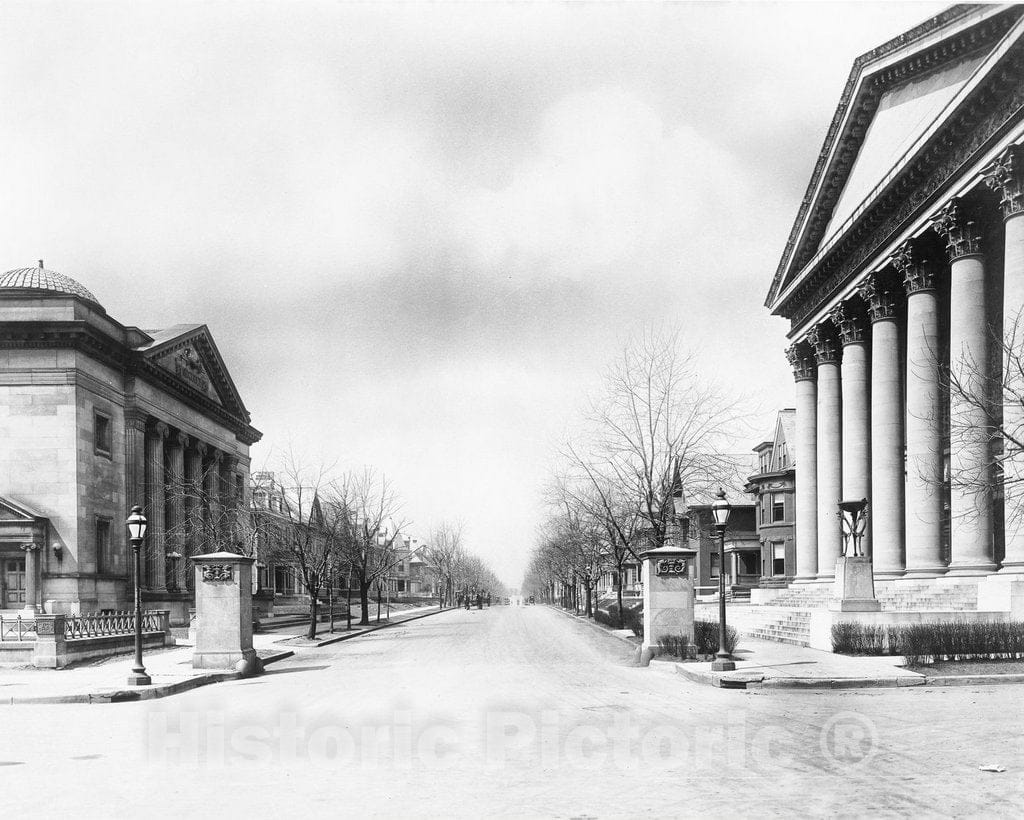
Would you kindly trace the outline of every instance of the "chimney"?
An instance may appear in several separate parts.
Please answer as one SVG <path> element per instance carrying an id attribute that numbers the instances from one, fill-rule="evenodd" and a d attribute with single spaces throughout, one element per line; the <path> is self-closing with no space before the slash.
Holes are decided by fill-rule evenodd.
<path id="1" fill-rule="evenodd" d="M 44 263 L 42 259 L 41 258 L 38 262 L 38 265 L 39 269 L 43 269 L 44 267 Z"/>

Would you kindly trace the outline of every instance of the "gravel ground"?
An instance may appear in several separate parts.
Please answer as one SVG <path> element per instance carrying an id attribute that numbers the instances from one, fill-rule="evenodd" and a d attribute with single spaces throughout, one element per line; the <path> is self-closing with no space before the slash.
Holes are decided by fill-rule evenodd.
<path id="1" fill-rule="evenodd" d="M 665 667 L 634 668 L 629 645 L 551 610 L 537 606 L 447 612 L 284 660 L 260 678 L 207 687 L 164 700 L 111 706 L 15 706 L 1 712 L 5 795 L 9 813 L 62 811 L 80 817 L 262 816 L 282 812 L 315 816 L 432 817 L 564 817 L 1019 816 L 1024 810 L 1024 731 L 1018 686 L 767 693 L 721 690 L 688 682 Z M 979 772 L 980 764 L 1005 765 L 1005 774 Z"/>

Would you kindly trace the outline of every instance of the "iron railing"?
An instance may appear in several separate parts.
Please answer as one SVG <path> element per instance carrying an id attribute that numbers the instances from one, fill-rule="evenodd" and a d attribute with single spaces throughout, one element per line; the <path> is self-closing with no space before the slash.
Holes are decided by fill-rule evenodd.
<path id="1" fill-rule="evenodd" d="M 0 615 L 0 641 L 7 642 L 36 641 L 36 624 L 34 618 L 25 618 L 20 615 Z"/>
<path id="2" fill-rule="evenodd" d="M 76 616 L 67 614 L 64 619 L 64 638 L 84 638 L 133 634 L 135 627 L 135 615 L 133 611 L 117 611 L 105 613 L 98 613 Z M 142 626 L 143 632 L 163 631 L 165 628 L 163 611 L 142 612 Z"/>

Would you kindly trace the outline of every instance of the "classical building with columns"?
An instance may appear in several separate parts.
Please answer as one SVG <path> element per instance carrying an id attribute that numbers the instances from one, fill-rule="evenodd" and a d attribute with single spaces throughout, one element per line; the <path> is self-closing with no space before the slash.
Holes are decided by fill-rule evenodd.
<path id="1" fill-rule="evenodd" d="M 866 539 L 877 579 L 934 579 L 1024 573 L 1024 532 L 1017 504 L 1003 503 L 1001 472 L 1011 479 L 1020 471 L 1020 445 L 1002 441 L 1001 430 L 1019 429 L 1020 395 L 999 395 L 1000 375 L 1016 363 L 1004 355 L 1002 340 L 1014 331 L 1024 305 L 1024 5 L 957 5 L 858 58 L 847 82 L 765 303 L 791 323 L 788 355 L 796 380 L 796 448 L 801 460 L 796 485 L 796 583 L 831 580 L 842 548 L 838 500 L 867 497 L 870 515 Z"/>
<path id="2" fill-rule="evenodd" d="M 130 552 L 124 522 L 133 504 L 141 504 L 149 522 L 142 575 L 143 597 L 148 608 L 170 609 L 176 622 L 185 620 L 191 600 L 191 555 L 229 546 L 245 546 L 250 446 L 260 438 L 205 324 L 185 324 L 149 331 L 121 324 L 108 315 L 94 295 L 74 279 L 46 269 L 40 265 L 0 274 L 0 484 L 0 609 L 76 613 L 127 608 L 132 597 Z"/>

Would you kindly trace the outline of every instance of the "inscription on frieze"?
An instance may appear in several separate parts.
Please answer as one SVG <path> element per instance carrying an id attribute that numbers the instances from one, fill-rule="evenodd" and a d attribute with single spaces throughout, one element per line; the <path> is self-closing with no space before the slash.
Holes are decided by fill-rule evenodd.
<path id="1" fill-rule="evenodd" d="M 202 580 L 209 583 L 220 582 L 229 582 L 233 580 L 233 565 L 229 564 L 207 564 L 202 566 Z"/>

